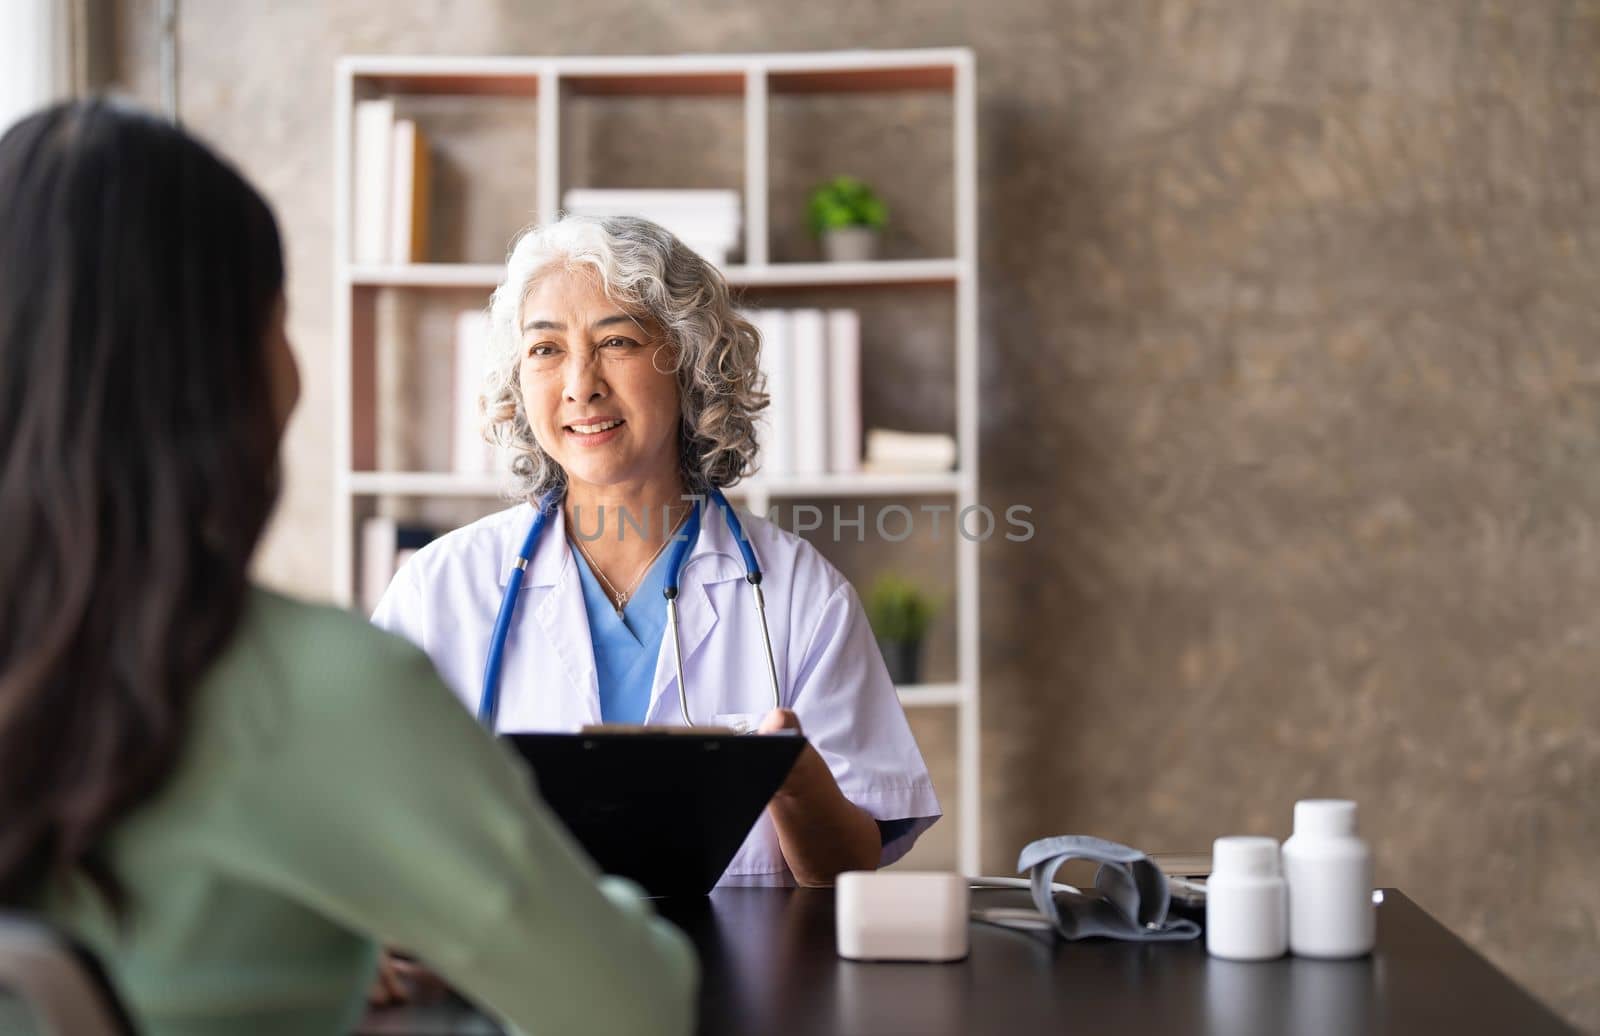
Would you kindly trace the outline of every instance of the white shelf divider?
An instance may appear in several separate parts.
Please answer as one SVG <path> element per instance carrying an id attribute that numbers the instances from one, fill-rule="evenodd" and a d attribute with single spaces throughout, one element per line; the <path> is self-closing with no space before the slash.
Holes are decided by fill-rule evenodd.
<path id="1" fill-rule="evenodd" d="M 953 495 L 962 492 L 963 480 L 959 472 L 920 474 L 870 474 L 791 476 L 767 479 L 755 478 L 729 490 L 728 495 L 735 498 L 761 495 L 771 499 L 866 496 L 892 496 Z M 466 475 L 453 472 L 411 471 L 355 471 L 347 473 L 349 491 L 357 495 L 434 496 L 472 497 L 501 495 L 508 481 L 500 475 Z"/>
<path id="2" fill-rule="evenodd" d="M 736 287 L 771 287 L 888 286 L 904 284 L 954 284 L 962 277 L 962 263 L 955 259 L 924 259 L 916 260 L 884 260 L 850 263 L 805 262 L 750 264 L 731 264 L 722 270 L 729 284 Z M 504 270 L 503 264 L 418 263 L 412 264 L 354 266 L 348 270 L 348 278 L 356 285 L 372 287 L 446 288 L 480 288 L 488 291 L 497 286 Z"/>
<path id="3" fill-rule="evenodd" d="M 537 126 L 538 144 L 537 161 L 536 209 L 540 223 L 553 221 L 559 215 L 562 162 L 562 88 L 557 70 L 553 66 L 545 65 L 538 69 Z M 488 277 L 488 286 L 492 288 L 499 283 L 501 264 L 496 264 L 495 272 Z"/>
<path id="4" fill-rule="evenodd" d="M 956 288 L 957 424 L 958 465 L 963 474 L 958 513 L 978 504 L 978 329 L 977 144 L 975 59 L 971 49 L 962 49 L 954 59 L 955 222 L 956 250 L 961 269 Z M 958 714 L 957 754 L 959 761 L 958 859 L 964 874 L 981 874 L 980 680 L 979 542 L 965 537 L 957 537 L 957 652 L 960 683 L 968 689 L 964 706 Z"/>
<path id="5" fill-rule="evenodd" d="M 947 684 L 926 684 L 902 685 L 897 687 L 898 696 L 903 706 L 909 708 L 961 706 L 965 700 L 965 694 L 963 686 L 957 683 Z"/>
<path id="6" fill-rule="evenodd" d="M 355 56 L 339 59 L 335 90 L 336 292 L 336 376 L 334 593 L 348 604 L 354 597 L 356 520 L 386 497 L 501 498 L 505 482 L 501 476 L 361 470 L 373 465 L 371 378 L 377 344 L 371 316 L 375 289 L 472 290 L 486 294 L 500 282 L 502 265 L 453 263 L 354 266 L 351 257 L 353 113 L 357 98 L 401 94 L 530 97 L 537 110 L 538 159 L 534 202 L 541 222 L 557 217 L 564 180 L 564 109 L 573 95 L 743 95 L 745 107 L 745 260 L 724 269 L 732 286 L 778 290 L 835 287 L 887 289 L 905 285 L 949 286 L 955 301 L 957 471 L 914 475 L 867 474 L 750 480 L 729 493 L 760 514 L 775 498 L 952 495 L 958 513 L 978 503 L 978 368 L 977 167 L 975 63 L 968 47 L 878 51 L 654 56 L 533 57 Z M 770 256 L 768 114 L 773 94 L 931 90 L 951 93 L 954 104 L 954 255 L 946 258 L 844 263 L 773 263 Z M 897 690 L 906 708 L 947 707 L 956 710 L 958 769 L 955 809 L 959 869 L 980 874 L 981 803 L 978 542 L 959 536 L 955 538 L 957 590 L 957 678 L 954 682 L 903 686 Z"/>
<path id="7" fill-rule="evenodd" d="M 752 66 L 765 70 L 777 80 L 773 85 L 782 92 L 873 91 L 913 89 L 949 89 L 954 71 L 972 55 L 965 47 L 890 50 L 849 50 L 829 52 L 736 54 L 692 54 L 665 56 L 562 56 L 558 57 L 357 55 L 342 58 L 338 66 L 341 77 L 370 80 L 383 92 L 525 96 L 542 87 L 541 72 L 554 71 L 585 88 L 644 95 L 692 92 L 737 92 L 744 87 L 743 77 Z"/>
<path id="8" fill-rule="evenodd" d="M 480 288 L 486 291 L 497 286 L 504 270 L 504 264 L 414 263 L 416 264 L 364 265 L 350 268 L 348 275 L 353 284 L 370 287 L 457 288 Z"/>
<path id="9" fill-rule="evenodd" d="M 765 268 L 769 260 L 768 221 L 768 82 L 765 68 L 753 63 L 746 71 L 745 100 L 745 189 L 744 206 L 746 266 L 757 270 Z"/>

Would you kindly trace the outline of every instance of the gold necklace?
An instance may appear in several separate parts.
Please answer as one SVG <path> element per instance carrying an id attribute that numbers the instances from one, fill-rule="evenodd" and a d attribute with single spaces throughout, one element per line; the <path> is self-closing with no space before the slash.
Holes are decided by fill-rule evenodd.
<path id="1" fill-rule="evenodd" d="M 668 544 L 673 542 L 677 532 L 687 517 L 687 513 L 674 524 L 663 542 L 641 566 L 627 590 L 619 591 L 606 575 L 584 545 L 581 538 L 572 537 L 572 541 L 585 559 L 594 573 L 604 585 L 608 594 L 614 601 L 614 609 L 619 618 L 623 615 L 624 609 L 627 602 L 653 564 Z"/>

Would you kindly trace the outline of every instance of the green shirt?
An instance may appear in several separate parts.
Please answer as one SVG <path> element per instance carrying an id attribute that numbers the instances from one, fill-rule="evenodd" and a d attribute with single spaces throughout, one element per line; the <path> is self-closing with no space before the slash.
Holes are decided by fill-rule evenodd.
<path id="1" fill-rule="evenodd" d="M 483 732 L 442 683 L 422 652 L 348 614 L 255 590 L 238 633 L 197 689 L 186 747 L 172 781 L 107 837 L 108 860 L 129 893 L 131 906 L 123 932 L 81 878 L 48 889 L 38 908 L 97 953 L 143 1032 L 150 1034 L 347 1033 L 361 1013 L 379 942 L 415 952 L 465 995 L 514 1027 L 533 1033 L 684 1033 L 692 1029 L 698 968 L 686 937 L 656 916 L 631 883 L 601 877 L 535 795 L 523 764 Z"/>

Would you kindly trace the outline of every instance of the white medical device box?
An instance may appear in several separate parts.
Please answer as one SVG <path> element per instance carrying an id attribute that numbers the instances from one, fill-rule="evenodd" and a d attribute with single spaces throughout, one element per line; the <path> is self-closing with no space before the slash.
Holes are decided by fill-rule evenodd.
<path id="1" fill-rule="evenodd" d="M 935 872 L 878 872 L 854 871 L 841 874 L 836 881 L 836 927 L 838 956 L 853 960 L 943 962 L 965 959 L 969 951 L 970 889 L 966 878 L 960 874 Z"/>

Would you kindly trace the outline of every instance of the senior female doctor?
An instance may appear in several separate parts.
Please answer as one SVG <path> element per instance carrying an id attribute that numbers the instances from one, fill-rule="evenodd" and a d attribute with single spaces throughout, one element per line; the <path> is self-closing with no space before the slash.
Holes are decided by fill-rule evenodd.
<path id="1" fill-rule="evenodd" d="M 523 502 L 431 542 L 400 569 L 375 611 L 373 622 L 420 645 L 463 701 L 501 731 L 570 730 L 592 723 L 708 724 L 801 729 L 811 743 L 721 879 L 723 884 L 826 884 L 844 870 L 874 868 L 902 856 L 941 813 L 932 785 L 857 596 L 848 582 L 807 542 L 754 516 L 730 516 L 719 495 L 756 466 L 755 416 L 765 405 L 755 329 L 735 312 L 722 275 L 665 230 L 643 219 L 566 217 L 521 236 L 493 298 L 485 399 L 490 438 L 511 450 Z M 509 605 L 497 675 L 485 672 L 503 605 Z M 675 597 L 676 631 L 668 626 L 667 596 Z"/>

